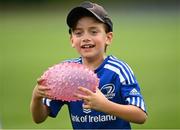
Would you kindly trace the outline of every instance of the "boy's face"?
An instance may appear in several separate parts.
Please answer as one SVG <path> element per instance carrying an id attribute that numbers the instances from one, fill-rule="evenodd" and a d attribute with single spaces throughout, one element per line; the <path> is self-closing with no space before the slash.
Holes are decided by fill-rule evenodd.
<path id="1" fill-rule="evenodd" d="M 112 32 L 105 33 L 105 25 L 94 18 L 92 17 L 84 17 L 80 19 L 79 19 L 75 27 L 72 32 L 71 39 L 72 47 L 74 47 L 82 57 L 83 58 L 89 58 L 93 59 L 100 58 L 104 57 L 105 53 L 105 46 L 110 44 L 112 40 Z"/>

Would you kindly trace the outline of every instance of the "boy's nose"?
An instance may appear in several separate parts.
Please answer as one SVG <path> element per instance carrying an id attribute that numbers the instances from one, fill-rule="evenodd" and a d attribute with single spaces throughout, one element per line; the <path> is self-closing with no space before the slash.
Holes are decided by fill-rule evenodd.
<path id="1" fill-rule="evenodd" d="M 85 42 L 89 42 L 91 40 L 89 35 L 86 33 L 83 35 L 82 41 Z"/>

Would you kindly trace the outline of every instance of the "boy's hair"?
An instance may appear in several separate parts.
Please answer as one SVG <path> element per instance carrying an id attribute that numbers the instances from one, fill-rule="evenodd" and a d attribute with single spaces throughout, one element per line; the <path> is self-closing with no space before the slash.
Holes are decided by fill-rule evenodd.
<path id="1" fill-rule="evenodd" d="M 75 27 L 77 23 L 77 21 L 83 17 L 87 16 L 90 17 L 94 17 L 98 21 L 104 23 L 106 25 L 105 28 L 106 33 L 114 31 L 113 30 L 113 24 L 107 13 L 103 7 L 97 4 L 89 2 L 83 2 L 83 3 L 76 7 L 72 9 L 69 13 L 67 17 L 67 24 L 69 27 L 69 32 L 71 35 L 71 29 L 72 31 Z"/>

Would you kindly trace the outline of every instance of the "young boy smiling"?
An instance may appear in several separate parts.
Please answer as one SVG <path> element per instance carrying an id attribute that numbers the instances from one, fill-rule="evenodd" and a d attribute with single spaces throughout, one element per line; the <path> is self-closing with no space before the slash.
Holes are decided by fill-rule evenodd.
<path id="1" fill-rule="evenodd" d="M 112 22 L 107 13 L 102 6 L 94 3 L 88 2 L 84 2 L 79 6 L 72 9 L 69 13 L 67 17 L 67 23 L 69 27 L 70 39 L 73 48 L 75 48 L 80 55 L 80 58 L 72 59 L 65 62 L 74 62 L 78 63 L 83 64 L 88 67 L 95 72 L 100 80 L 99 86 L 95 93 L 85 88 L 80 86 L 78 90 L 86 94 L 75 93 L 74 96 L 75 96 L 82 100 L 74 102 L 65 102 L 57 100 L 51 100 L 47 94 L 48 89 L 44 86 L 36 85 L 33 92 L 31 104 L 31 108 L 33 119 L 36 123 L 42 122 L 49 116 L 56 117 L 59 111 L 64 104 L 68 105 L 70 117 L 72 123 L 73 129 L 131 129 L 130 122 L 141 124 L 144 123 L 147 117 L 146 110 L 143 97 L 140 92 L 140 88 L 136 79 L 130 67 L 124 62 L 111 55 L 106 56 L 106 52 L 107 46 L 111 44 L 113 37 L 113 26 Z"/>

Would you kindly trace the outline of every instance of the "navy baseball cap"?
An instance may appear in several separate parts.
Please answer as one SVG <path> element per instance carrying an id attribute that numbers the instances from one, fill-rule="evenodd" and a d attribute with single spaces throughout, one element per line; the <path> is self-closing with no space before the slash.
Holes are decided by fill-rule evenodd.
<path id="1" fill-rule="evenodd" d="M 107 31 L 110 32 L 114 31 L 113 30 L 113 24 L 105 9 L 101 6 L 95 3 L 89 2 L 87 1 L 82 3 L 78 6 L 72 9 L 69 13 L 66 20 L 67 24 L 69 27 L 71 29 L 74 27 L 78 20 L 84 16 L 92 16 L 96 18 L 98 20 L 107 25 L 108 29 Z M 71 34 L 71 31 L 70 29 L 69 31 Z"/>

